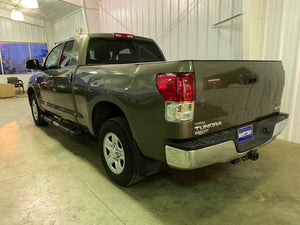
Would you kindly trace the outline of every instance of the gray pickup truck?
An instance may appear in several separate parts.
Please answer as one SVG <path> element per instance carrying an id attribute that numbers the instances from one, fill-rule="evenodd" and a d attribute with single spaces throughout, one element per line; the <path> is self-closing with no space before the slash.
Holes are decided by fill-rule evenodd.
<path id="1" fill-rule="evenodd" d="M 254 160 L 258 159 L 258 148 L 274 139 L 286 126 L 288 115 L 280 112 L 281 98 L 284 85 L 284 70 L 280 61 L 243 61 L 199 60 L 165 61 L 165 57 L 153 40 L 128 34 L 116 33 L 112 34 L 88 34 L 68 39 L 57 44 L 48 55 L 42 66 L 35 59 L 27 61 L 27 68 L 41 71 L 32 76 L 29 82 L 28 95 L 34 121 L 39 127 L 50 123 L 73 136 L 88 131 L 99 140 L 99 153 L 108 176 L 119 185 L 127 186 L 135 183 L 143 177 L 159 171 L 161 165 L 165 163 L 170 167 L 187 170 L 194 169 L 217 163 L 228 162 L 236 162 L 249 159 Z"/>

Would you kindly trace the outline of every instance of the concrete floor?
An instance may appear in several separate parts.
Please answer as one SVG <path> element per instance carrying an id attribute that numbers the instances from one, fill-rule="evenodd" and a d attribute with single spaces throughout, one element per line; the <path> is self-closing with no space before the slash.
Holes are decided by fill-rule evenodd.
<path id="1" fill-rule="evenodd" d="M 107 178 L 96 153 L 96 141 L 88 134 L 78 137 L 72 137 L 50 126 L 41 129 L 35 125 L 31 117 L 28 101 L 24 99 L 0 99 L 0 224 L 137 224 L 240 224 L 266 224 L 295 225 L 300 224 L 300 145 L 277 140 L 261 149 L 260 160 L 254 162 L 248 161 L 233 165 L 229 163 L 215 165 L 192 171 L 181 171 L 165 168 L 158 174 L 147 178 L 137 185 L 127 188 L 116 186 Z"/>

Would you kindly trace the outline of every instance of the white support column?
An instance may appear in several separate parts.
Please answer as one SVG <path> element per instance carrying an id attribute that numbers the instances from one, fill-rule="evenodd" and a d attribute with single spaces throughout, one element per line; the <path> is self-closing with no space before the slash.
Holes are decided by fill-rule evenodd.
<path id="1" fill-rule="evenodd" d="M 82 7 L 83 12 L 87 29 L 87 32 L 92 33 L 100 33 L 100 17 L 99 4 L 99 0 L 63 0 L 63 1 L 77 5 Z"/>
<path id="2" fill-rule="evenodd" d="M 99 9 L 98 0 L 82 0 L 82 5 L 85 19 L 86 23 L 87 31 L 91 33 L 99 33 L 100 31 L 100 16 Z"/>

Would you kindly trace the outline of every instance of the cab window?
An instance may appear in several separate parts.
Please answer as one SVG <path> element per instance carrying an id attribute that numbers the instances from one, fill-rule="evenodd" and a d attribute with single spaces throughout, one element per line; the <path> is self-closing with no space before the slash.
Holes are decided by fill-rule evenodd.
<path id="1" fill-rule="evenodd" d="M 45 63 L 44 67 L 47 69 L 53 69 L 58 67 L 58 64 L 60 57 L 61 52 L 63 45 L 61 44 L 57 46 L 53 48 L 53 49 L 48 56 Z"/>
<path id="2" fill-rule="evenodd" d="M 86 64 L 119 64 L 126 63 L 147 62 L 151 62 L 164 61 L 165 59 L 157 45 L 152 41 L 135 40 L 127 39 L 98 38 L 91 38 L 88 46 L 86 60 Z"/>
<path id="3" fill-rule="evenodd" d="M 78 56 L 78 45 L 74 44 L 75 43 L 74 39 L 73 41 L 68 41 L 65 45 L 60 61 L 60 68 L 62 68 L 68 66 L 75 65 L 77 64 Z"/>

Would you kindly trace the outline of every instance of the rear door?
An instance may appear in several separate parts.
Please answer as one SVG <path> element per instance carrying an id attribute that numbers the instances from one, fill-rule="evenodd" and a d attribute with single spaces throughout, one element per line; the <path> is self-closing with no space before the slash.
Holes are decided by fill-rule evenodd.
<path id="1" fill-rule="evenodd" d="M 276 113 L 280 110 L 281 99 L 284 83 L 284 73 L 282 65 L 280 61 L 193 61 L 196 83 L 196 95 L 194 120 L 195 124 L 195 136 L 213 132 L 231 127 L 239 126 L 269 115 Z"/>

